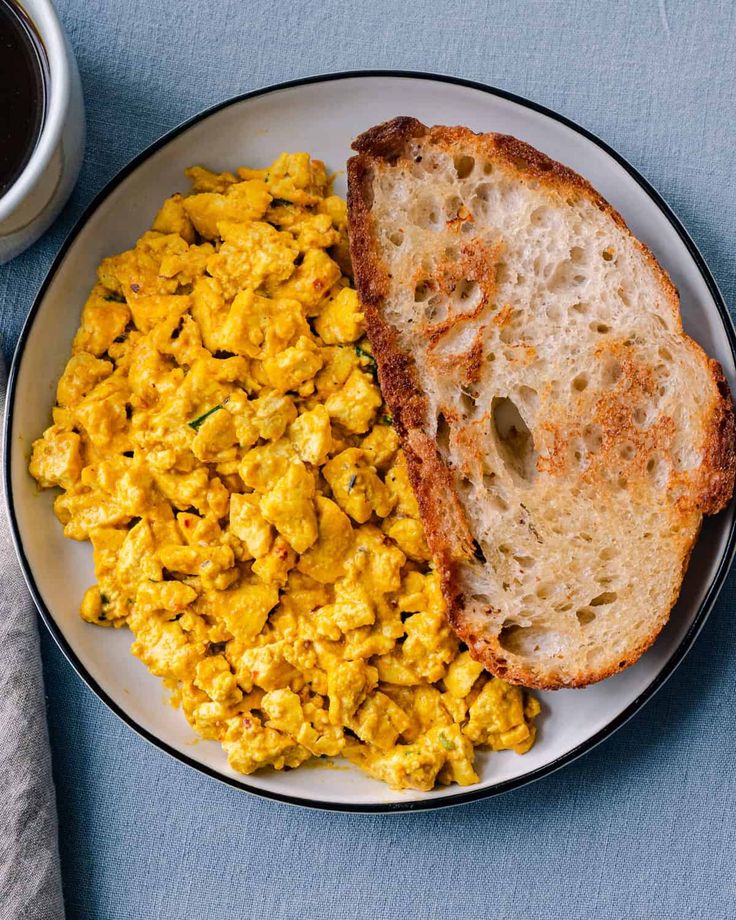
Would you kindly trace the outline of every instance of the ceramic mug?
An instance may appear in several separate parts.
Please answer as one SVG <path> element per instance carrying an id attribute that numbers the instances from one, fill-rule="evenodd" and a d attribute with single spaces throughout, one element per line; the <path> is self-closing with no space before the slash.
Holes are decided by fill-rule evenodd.
<path id="1" fill-rule="evenodd" d="M 47 229 L 68 199 L 78 175 L 83 155 L 85 126 L 82 92 L 76 61 L 52 3 L 48 0 L 10 0 L 34 29 L 45 61 L 45 111 L 35 147 L 25 166 L 12 184 L 0 198 L 0 263 L 7 262 L 29 246 Z"/>

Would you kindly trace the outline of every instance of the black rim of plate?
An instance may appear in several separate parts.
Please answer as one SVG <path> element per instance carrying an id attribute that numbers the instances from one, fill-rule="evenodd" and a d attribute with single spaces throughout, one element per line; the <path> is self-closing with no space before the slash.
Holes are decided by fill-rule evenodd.
<path id="1" fill-rule="evenodd" d="M 5 452 L 3 472 L 12 535 L 26 582 L 46 627 L 73 668 L 90 689 L 124 722 L 145 740 L 187 765 L 210 777 L 258 796 L 290 804 L 334 811 L 369 813 L 411 812 L 459 805 L 495 796 L 529 784 L 562 768 L 599 744 L 624 724 L 652 698 L 683 660 L 703 626 L 723 585 L 736 549 L 736 516 L 732 523 L 719 565 L 702 603 L 680 644 L 645 690 L 605 727 L 573 749 L 550 763 L 522 776 L 484 788 L 415 801 L 368 804 L 329 802 L 304 799 L 254 787 L 244 780 L 224 775 L 177 750 L 135 722 L 95 681 L 78 658 L 43 601 L 22 544 L 11 488 L 11 452 L 6 446 L 12 443 L 17 378 L 28 337 L 43 298 L 67 252 L 89 218 L 111 192 L 142 163 L 172 140 L 202 120 L 233 104 L 282 90 L 311 84 L 366 77 L 393 77 L 449 83 L 482 92 L 514 103 L 561 123 L 595 144 L 626 170 L 667 218 L 687 248 L 709 290 L 721 317 L 731 350 L 736 361 L 736 331 L 716 283 L 696 245 L 667 203 L 640 173 L 604 141 L 566 117 L 513 93 L 473 81 L 446 75 L 398 70 L 359 70 L 324 74 L 283 82 L 238 95 L 204 110 L 171 130 L 141 152 L 108 182 L 85 209 L 65 239 L 35 298 L 19 338 L 9 376 L 4 437 Z"/>

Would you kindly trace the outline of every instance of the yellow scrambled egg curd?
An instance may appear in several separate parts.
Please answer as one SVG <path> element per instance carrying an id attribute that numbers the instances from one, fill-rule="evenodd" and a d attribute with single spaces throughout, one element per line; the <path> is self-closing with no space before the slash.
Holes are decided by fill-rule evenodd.
<path id="1" fill-rule="evenodd" d="M 188 170 L 191 193 L 169 197 L 134 248 L 102 261 L 58 388 L 52 424 L 33 446 L 30 472 L 42 487 L 60 487 L 54 508 L 68 538 L 92 542 L 97 582 L 83 597 L 80 615 L 91 624 L 130 628 L 135 638 L 131 651 L 174 692 L 172 698 L 201 737 L 220 741 L 235 771 L 295 767 L 311 758 L 342 755 L 394 788 L 432 789 L 436 783 L 475 783 L 474 748 L 529 750 L 540 704 L 526 692 L 487 675 L 461 646 L 447 625 L 438 577 L 433 568 L 396 433 L 382 403 L 357 293 L 351 288 L 345 201 L 334 195 L 323 163 L 303 153 L 283 154 L 269 167 L 216 174 L 199 166 Z"/>

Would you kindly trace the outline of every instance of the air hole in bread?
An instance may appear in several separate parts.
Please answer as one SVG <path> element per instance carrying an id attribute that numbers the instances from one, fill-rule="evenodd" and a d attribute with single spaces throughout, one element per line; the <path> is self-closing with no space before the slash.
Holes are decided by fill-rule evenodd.
<path id="1" fill-rule="evenodd" d="M 596 619 L 596 612 L 589 607 L 584 607 L 576 610 L 576 616 L 580 625 L 582 626 L 587 625 Z"/>
<path id="2" fill-rule="evenodd" d="M 570 309 L 575 312 L 584 315 L 589 312 L 589 308 L 588 304 L 581 302 L 577 302 L 572 305 Z"/>
<path id="3" fill-rule="evenodd" d="M 495 279 L 496 285 L 504 284 L 511 280 L 511 274 L 507 263 L 500 261 L 495 265 Z"/>
<path id="4" fill-rule="evenodd" d="M 536 560 L 532 557 L 525 555 L 514 555 L 514 559 L 517 563 L 519 567 L 523 572 L 532 568 L 536 565 Z"/>
<path id="5" fill-rule="evenodd" d="M 439 294 L 435 294 L 428 299 L 425 314 L 426 321 L 435 323 L 444 321 L 447 317 L 448 313 L 448 304 L 444 295 Z"/>
<path id="6" fill-rule="evenodd" d="M 634 457 L 636 453 L 636 448 L 633 442 L 628 441 L 621 445 L 619 453 L 621 459 L 626 462 L 630 462 Z"/>
<path id="7" fill-rule="evenodd" d="M 640 406 L 635 408 L 632 414 L 635 424 L 641 427 L 645 427 L 649 420 L 649 413 L 642 407 Z"/>
<path id="8" fill-rule="evenodd" d="M 429 298 L 431 291 L 429 284 L 425 281 L 421 281 L 416 284 L 414 298 L 415 302 L 424 302 Z"/>
<path id="9" fill-rule="evenodd" d="M 409 216 L 413 224 L 421 228 L 433 230 L 439 229 L 440 224 L 441 206 L 431 197 L 424 197 L 418 199 L 411 208 Z"/>
<path id="10" fill-rule="evenodd" d="M 475 158 L 466 155 L 454 156 L 454 165 L 458 179 L 463 179 L 469 177 L 475 166 Z"/>
<path id="11" fill-rule="evenodd" d="M 614 257 L 614 251 L 610 248 L 606 248 L 601 254 L 603 260 L 607 262 L 611 262 Z"/>
<path id="12" fill-rule="evenodd" d="M 658 351 L 659 356 L 665 361 L 670 362 L 674 359 L 670 351 L 665 346 L 661 346 Z"/>
<path id="13" fill-rule="evenodd" d="M 481 183 L 475 188 L 475 193 L 470 201 L 469 206 L 472 215 L 476 215 L 481 218 L 487 213 L 491 194 L 491 186 L 486 183 Z"/>
<path id="14" fill-rule="evenodd" d="M 618 596 L 616 592 L 607 591 L 600 594 L 593 598 L 590 602 L 590 606 L 595 608 L 596 607 L 607 606 L 611 604 L 616 600 Z"/>
<path id="15" fill-rule="evenodd" d="M 537 586 L 535 593 L 537 597 L 543 600 L 548 599 L 554 591 L 554 584 L 548 582 L 546 583 L 542 583 Z"/>
<path id="16" fill-rule="evenodd" d="M 530 481 L 533 477 L 536 470 L 537 453 L 534 448 L 533 437 L 515 403 L 507 397 L 494 397 L 492 404 L 492 418 L 500 455 L 507 468 L 523 480 Z"/>
<path id="17" fill-rule="evenodd" d="M 570 250 L 569 256 L 570 260 L 573 264 L 577 265 L 581 264 L 585 262 L 585 250 L 581 247 L 577 246 L 573 246 Z"/>
<path id="18" fill-rule="evenodd" d="M 531 415 L 536 411 L 538 405 L 539 399 L 537 391 L 533 388 L 526 385 L 520 385 L 516 391 L 519 399 Z"/>
<path id="19" fill-rule="evenodd" d="M 445 455 L 448 453 L 450 441 L 450 427 L 444 414 L 440 412 L 437 417 L 436 441 L 441 453 Z"/>
<path id="20" fill-rule="evenodd" d="M 539 649 L 540 640 L 547 644 L 551 638 L 548 630 L 533 626 L 523 626 L 513 621 L 507 620 L 503 625 L 498 635 L 498 644 L 506 651 L 512 654 L 523 656 L 529 656 Z"/>
<path id="21" fill-rule="evenodd" d="M 456 196 L 451 196 L 445 200 L 445 216 L 448 223 L 457 220 L 460 215 L 460 210 L 463 206 L 463 202 L 461 198 Z"/>
<path id="22" fill-rule="evenodd" d="M 572 382 L 572 389 L 578 392 L 583 392 L 587 387 L 589 382 L 589 378 L 586 372 L 578 375 L 574 378 Z"/>
<path id="23" fill-rule="evenodd" d="M 476 399 L 477 395 L 465 390 L 460 390 L 460 404 L 466 418 L 471 418 L 476 415 L 477 409 Z"/>
<path id="24" fill-rule="evenodd" d="M 511 317 L 506 325 L 502 329 L 499 335 L 499 340 L 505 344 L 512 344 L 518 337 L 518 333 L 514 323 L 515 315 L 512 313 Z M 513 354 L 508 359 L 513 361 Z"/>
<path id="25" fill-rule="evenodd" d="M 608 324 L 601 322 L 594 322 L 589 325 L 591 329 L 599 334 L 604 335 L 610 332 L 611 328 Z"/>
<path id="26" fill-rule="evenodd" d="M 650 457 L 646 465 L 646 470 L 656 486 L 660 488 L 663 487 L 667 478 L 667 465 L 661 455 L 657 452 Z"/>
<path id="27" fill-rule="evenodd" d="M 597 453 L 601 448 L 603 440 L 603 433 L 601 428 L 597 425 L 592 424 L 586 426 L 583 431 L 583 437 L 586 448 L 592 453 Z"/>
<path id="28" fill-rule="evenodd" d="M 552 213 L 551 209 L 541 205 L 533 210 L 530 216 L 531 224 L 538 226 L 545 226 L 551 222 L 550 220 Z"/>
<path id="29" fill-rule="evenodd" d="M 475 281 L 470 279 L 465 279 L 460 281 L 456 287 L 454 292 L 456 296 L 463 304 L 463 306 L 467 306 L 467 301 L 476 300 L 477 296 L 480 292 L 479 284 Z"/>
<path id="30" fill-rule="evenodd" d="M 403 234 L 399 231 L 395 231 L 390 234 L 388 238 L 391 243 L 399 248 L 403 244 L 404 238 Z"/>
<path id="31" fill-rule="evenodd" d="M 466 477 L 461 477 L 455 480 L 456 488 L 463 500 L 466 500 L 473 490 L 473 483 Z"/>

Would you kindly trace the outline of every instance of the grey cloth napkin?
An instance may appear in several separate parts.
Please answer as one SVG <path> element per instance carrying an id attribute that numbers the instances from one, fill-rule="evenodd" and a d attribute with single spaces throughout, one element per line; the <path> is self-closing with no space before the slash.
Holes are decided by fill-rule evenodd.
<path id="1" fill-rule="evenodd" d="M 55 790 L 53 784 L 36 611 L 23 579 L 10 535 L 4 490 L 0 495 L 0 664 L 0 920 L 57 920 L 64 917 L 64 911 L 59 860 Z M 0 357 L 0 417 L 5 413 L 6 371 Z"/>

